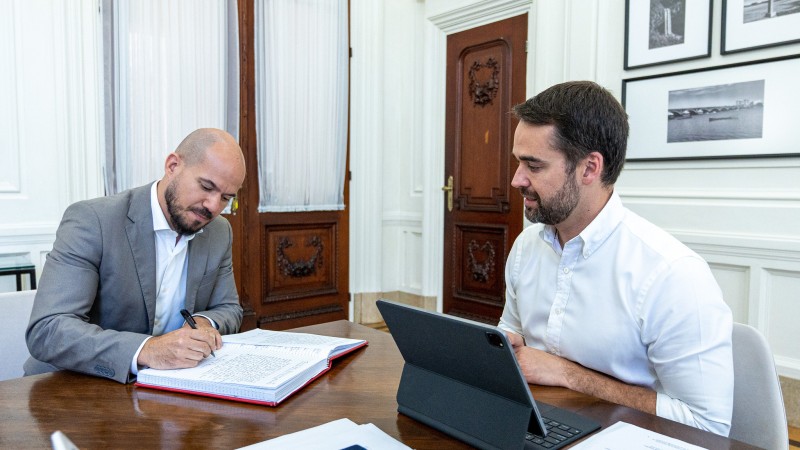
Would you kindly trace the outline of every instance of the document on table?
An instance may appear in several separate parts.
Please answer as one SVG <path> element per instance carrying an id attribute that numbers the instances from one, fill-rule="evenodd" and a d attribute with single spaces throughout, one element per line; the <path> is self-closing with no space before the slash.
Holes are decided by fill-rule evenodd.
<path id="1" fill-rule="evenodd" d="M 624 448 L 631 450 L 700 450 L 704 448 L 698 446 L 623 422 L 618 422 L 572 447 L 576 450 L 607 450 Z"/>
<path id="2" fill-rule="evenodd" d="M 331 368 L 332 360 L 367 345 L 365 340 L 256 329 L 241 333 L 222 336 L 224 346 L 216 351 L 216 357 L 205 358 L 194 368 L 160 370 L 147 368 L 138 371 L 136 386 L 182 392 L 274 406 Z"/>
<path id="3" fill-rule="evenodd" d="M 359 425 L 346 418 L 343 418 L 315 427 L 289 434 L 241 448 L 240 450 L 269 450 L 296 449 L 301 448 L 305 450 L 369 450 L 373 449 L 400 450 L 410 450 L 410 448 L 396 440 L 371 423 Z"/>

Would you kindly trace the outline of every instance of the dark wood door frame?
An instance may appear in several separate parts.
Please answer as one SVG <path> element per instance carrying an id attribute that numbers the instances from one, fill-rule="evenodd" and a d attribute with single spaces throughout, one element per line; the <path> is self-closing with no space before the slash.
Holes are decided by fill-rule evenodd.
<path id="1" fill-rule="evenodd" d="M 253 290 L 254 285 L 243 280 L 243 274 L 252 272 L 253 268 L 248 263 L 249 259 L 245 258 L 244 249 L 252 246 L 256 237 L 245 233 L 245 218 L 257 213 L 259 187 L 257 173 L 257 145 L 255 127 L 255 89 L 254 42 L 254 0 L 237 0 L 239 33 L 240 115 L 239 142 L 244 154 L 248 174 L 239 193 L 239 209 L 236 214 L 228 216 L 234 233 L 233 254 L 233 267 L 241 304 L 244 310 L 242 330 L 257 328 L 253 304 L 258 301 L 259 293 Z M 255 197 L 255 202 L 250 200 Z"/>
<path id="2" fill-rule="evenodd" d="M 525 86 L 527 13 L 450 35 L 447 40 L 447 63 L 445 155 L 444 183 L 452 196 L 452 210 L 447 199 L 444 203 L 444 236 L 443 309 L 445 313 L 496 324 L 503 309 L 505 289 L 504 276 L 505 261 L 512 244 L 522 228 L 522 198 L 510 185 L 515 169 L 511 152 L 516 121 L 508 114 L 513 105 L 524 100 Z"/>
<path id="3" fill-rule="evenodd" d="M 349 210 L 302 213 L 302 220 L 297 219 L 298 213 L 258 213 L 259 188 L 255 102 L 254 0 L 238 0 L 240 68 L 240 145 L 244 153 L 248 173 L 245 182 L 239 193 L 239 212 L 228 216 L 234 232 L 233 265 L 241 304 L 244 310 L 242 330 L 257 328 L 284 329 L 348 318 L 349 286 Z M 349 183 L 346 177 L 344 189 L 344 204 L 349 204 Z"/>

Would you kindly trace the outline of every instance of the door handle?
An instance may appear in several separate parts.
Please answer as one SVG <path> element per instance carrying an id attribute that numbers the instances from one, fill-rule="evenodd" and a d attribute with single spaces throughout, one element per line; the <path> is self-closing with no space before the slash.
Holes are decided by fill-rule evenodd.
<path id="1" fill-rule="evenodd" d="M 447 185 L 440 188 L 447 193 L 447 203 L 448 211 L 451 212 L 453 208 L 453 175 L 449 175 Z"/>

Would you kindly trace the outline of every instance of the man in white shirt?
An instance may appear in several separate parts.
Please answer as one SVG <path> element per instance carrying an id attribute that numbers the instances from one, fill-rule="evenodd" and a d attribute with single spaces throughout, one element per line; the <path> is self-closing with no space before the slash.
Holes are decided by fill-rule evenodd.
<path id="1" fill-rule="evenodd" d="M 730 427 L 733 397 L 733 369 L 731 347 L 732 315 L 705 260 L 673 237 L 623 206 L 613 187 L 625 161 L 628 130 L 627 114 L 613 96 L 593 82 L 568 82 L 553 86 L 513 109 L 520 121 L 515 133 L 512 153 L 519 162 L 512 184 L 524 195 L 525 215 L 534 225 L 527 227 L 516 240 L 506 264 L 506 304 L 499 326 L 507 332 L 528 383 L 561 386 L 726 436 Z"/>
<path id="2" fill-rule="evenodd" d="M 230 225 L 220 214 L 241 187 L 245 176 L 244 156 L 234 138 L 222 130 L 201 128 L 189 134 L 165 160 L 165 174 L 161 180 L 108 197 L 78 202 L 67 207 L 42 273 L 27 333 L 27 343 L 32 356 L 25 364 L 26 375 L 64 369 L 110 378 L 120 382 L 131 382 L 141 366 L 162 369 L 193 367 L 223 344 L 220 335 L 238 331 L 243 316 L 233 278 L 231 251 L 232 233 Z M 182 319 L 181 308 L 195 315 L 197 329 L 190 328 Z"/>

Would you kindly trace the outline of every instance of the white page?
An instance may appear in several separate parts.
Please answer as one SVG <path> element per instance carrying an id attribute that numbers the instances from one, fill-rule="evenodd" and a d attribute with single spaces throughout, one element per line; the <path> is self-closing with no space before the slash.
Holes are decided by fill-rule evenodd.
<path id="1" fill-rule="evenodd" d="M 358 425 L 346 418 L 344 418 L 315 427 L 289 434 L 241 448 L 240 450 L 274 450 L 293 449 L 316 450 L 338 450 L 357 445 L 368 450 L 374 449 L 389 450 L 411 450 L 407 446 L 396 440 L 372 424 Z"/>
<path id="2" fill-rule="evenodd" d="M 51 442 L 53 450 L 79 450 L 77 446 L 62 432 L 59 429 L 51 434 Z"/>
<path id="3" fill-rule="evenodd" d="M 611 426 L 589 437 L 571 448 L 578 450 L 609 450 L 614 449 L 641 450 L 702 450 L 703 448 L 648 430 L 623 422 L 617 422 Z"/>
<path id="4" fill-rule="evenodd" d="M 199 365 L 193 368 L 160 370 L 154 369 L 141 370 L 138 377 L 144 383 L 148 382 L 147 377 L 168 377 L 178 380 L 196 380 L 204 382 L 236 384 L 246 386 L 256 386 L 274 389 L 290 380 L 295 376 L 320 362 L 327 360 L 327 352 L 323 349 L 295 348 L 280 348 L 230 343 L 216 351 L 216 357 L 205 358 Z"/>
<path id="5" fill-rule="evenodd" d="M 348 344 L 357 344 L 360 340 L 311 334 L 288 332 L 281 332 L 259 329 L 255 329 L 241 333 L 223 336 L 223 343 L 231 342 L 258 345 L 276 345 L 284 347 L 322 348 L 331 350 L 338 346 Z"/>

